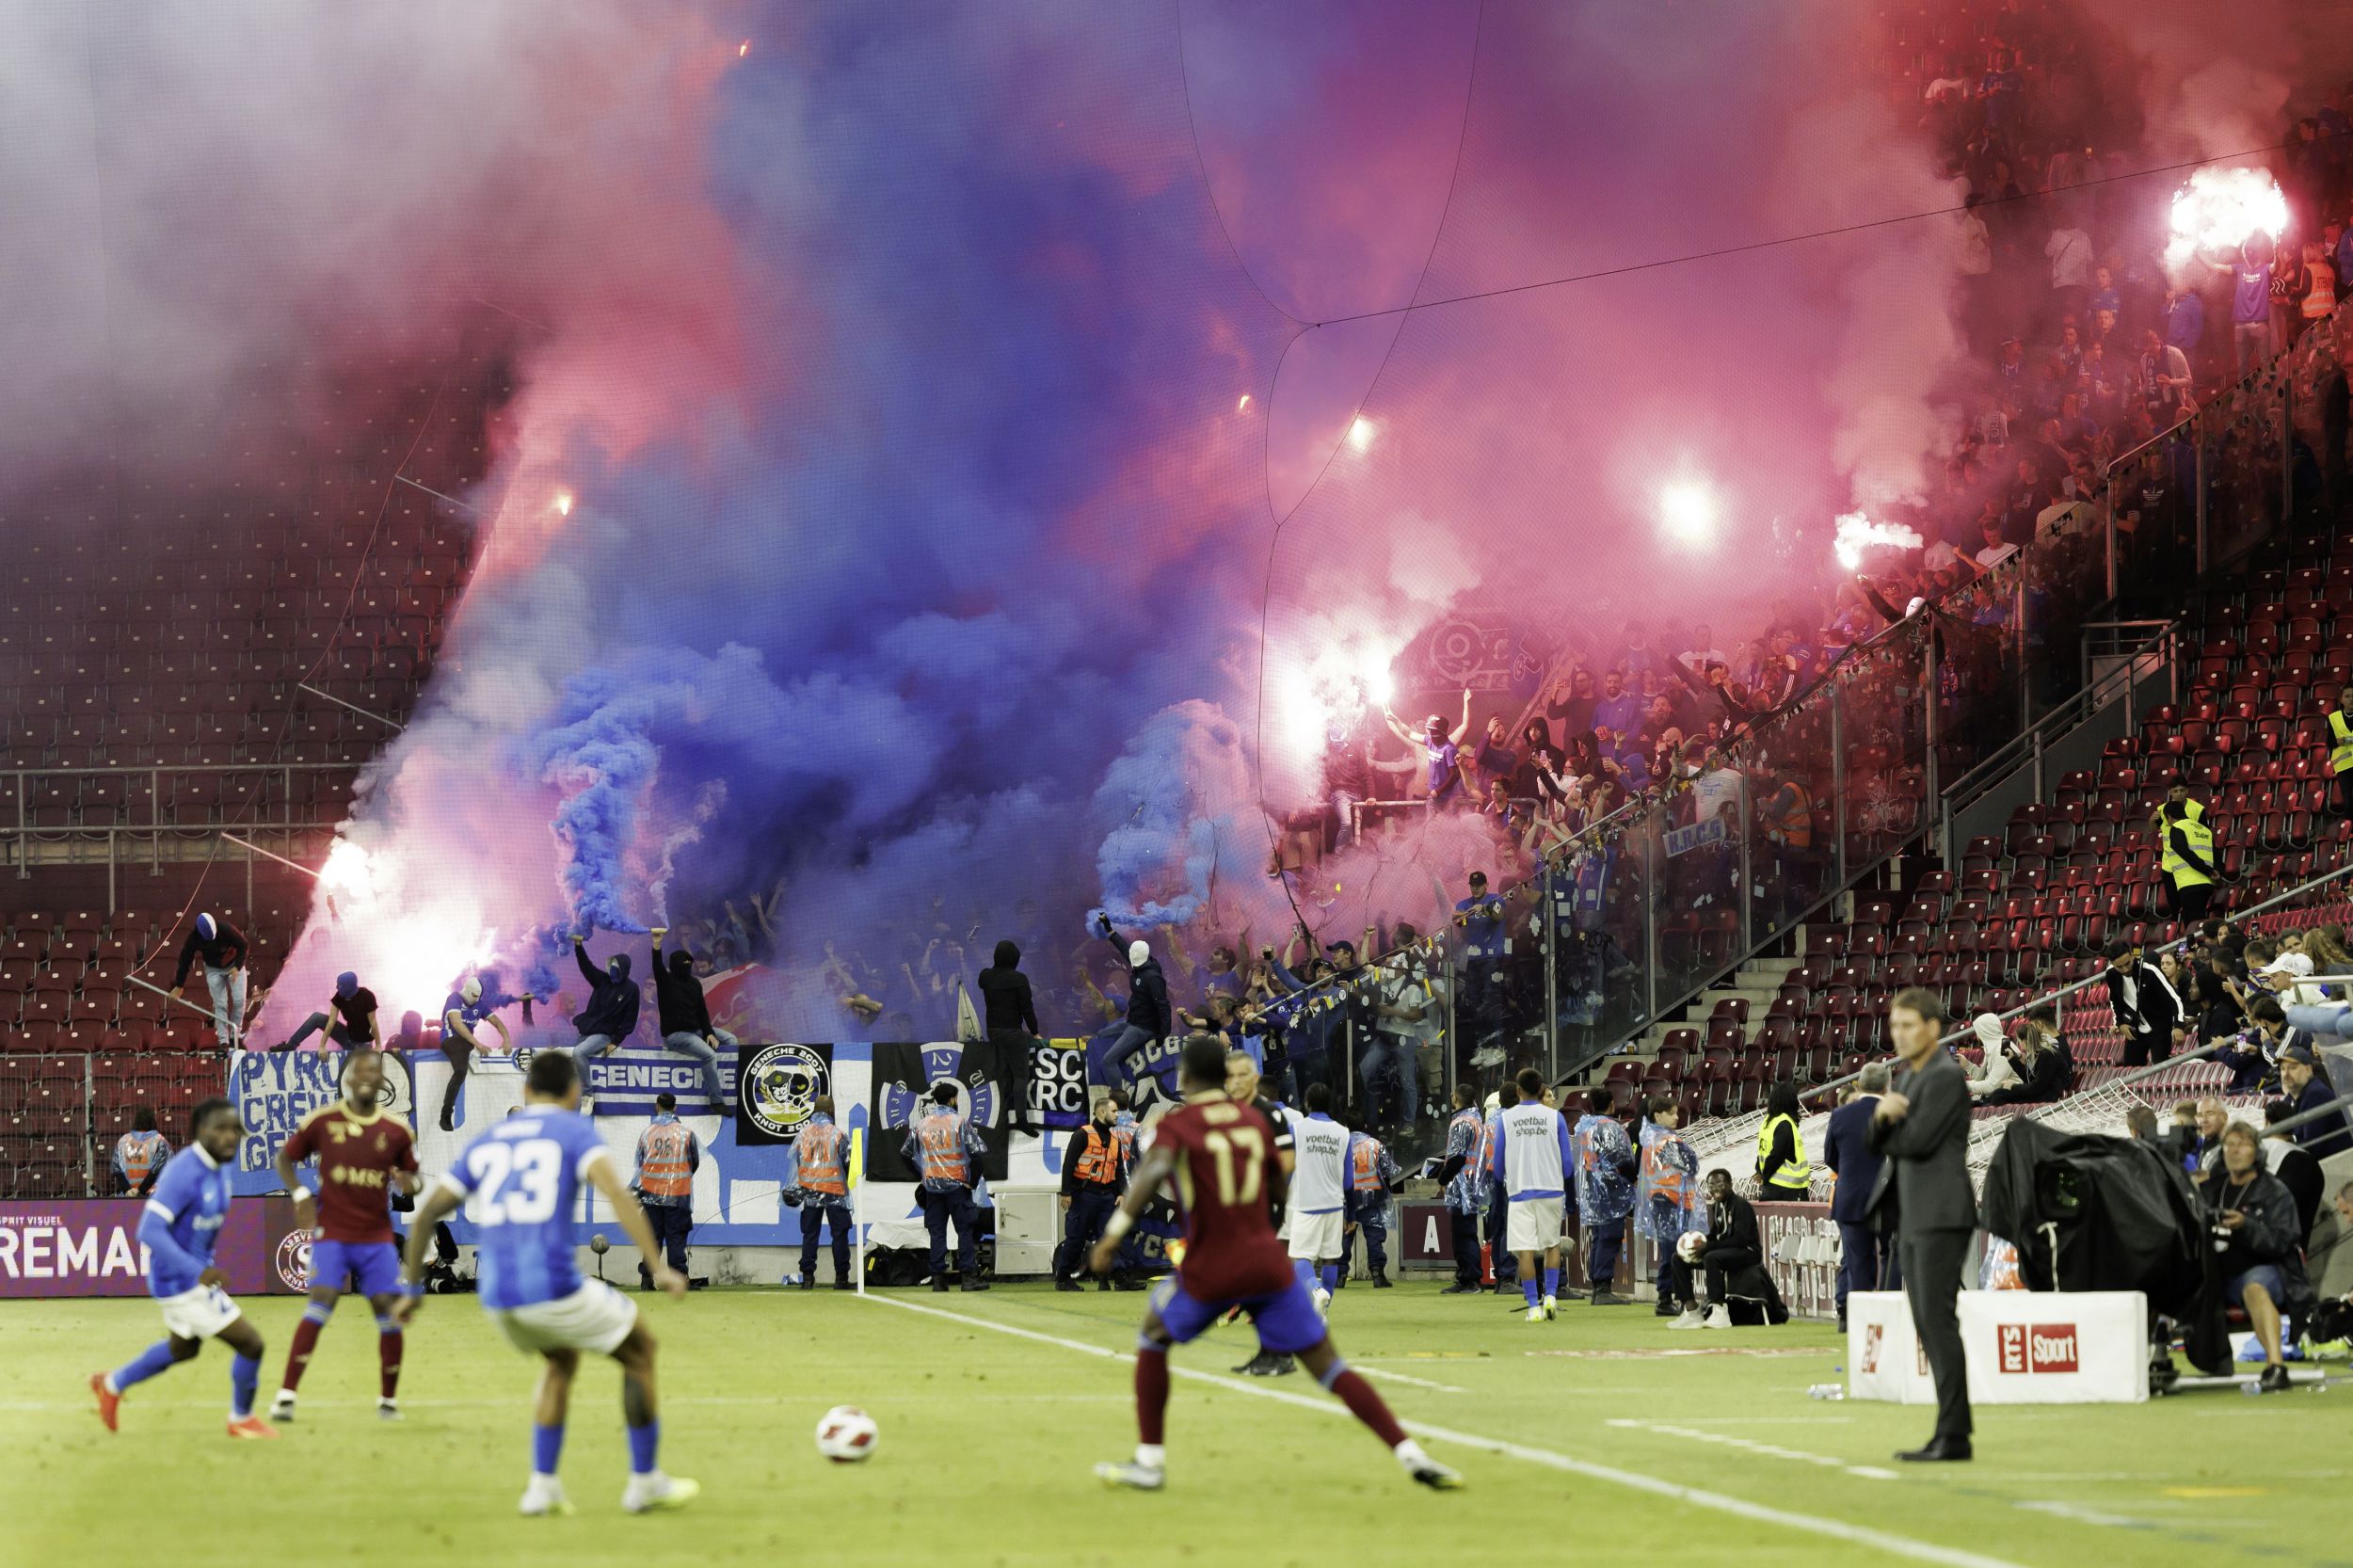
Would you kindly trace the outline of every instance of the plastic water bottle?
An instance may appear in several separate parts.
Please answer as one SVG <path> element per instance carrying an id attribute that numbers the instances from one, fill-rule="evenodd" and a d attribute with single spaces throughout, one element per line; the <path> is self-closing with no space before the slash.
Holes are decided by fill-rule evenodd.
<path id="1" fill-rule="evenodd" d="M 1845 1384 L 1837 1383 L 1811 1384 L 1807 1390 L 1808 1399 L 1817 1400 L 1843 1401 L 1847 1396 Z"/>

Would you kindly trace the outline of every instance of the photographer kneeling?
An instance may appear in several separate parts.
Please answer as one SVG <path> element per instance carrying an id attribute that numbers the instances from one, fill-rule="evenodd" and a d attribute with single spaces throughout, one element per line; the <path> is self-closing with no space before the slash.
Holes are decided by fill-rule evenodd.
<path id="1" fill-rule="evenodd" d="M 2234 1121 L 2222 1133 L 2223 1170 L 2201 1189 L 2207 1203 L 2210 1232 L 2227 1299 L 2243 1307 L 2265 1353 L 2260 1386 L 2266 1392 L 2287 1388 L 2289 1379 L 2283 1359 L 2282 1316 L 2310 1306 L 2311 1291 L 2304 1265 L 2295 1201 L 2286 1187 L 2265 1169 L 2259 1136 L 2249 1124 Z"/>

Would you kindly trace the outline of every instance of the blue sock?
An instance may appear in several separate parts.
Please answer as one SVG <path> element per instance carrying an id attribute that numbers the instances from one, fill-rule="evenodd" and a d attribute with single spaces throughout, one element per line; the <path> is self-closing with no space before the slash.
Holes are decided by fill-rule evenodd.
<path id="1" fill-rule="evenodd" d="M 109 1381 L 114 1391 L 119 1394 L 135 1384 L 157 1375 L 169 1368 L 173 1360 L 168 1340 L 156 1342 L 111 1375 Z"/>
<path id="2" fill-rule="evenodd" d="M 260 1365 L 257 1358 L 236 1353 L 232 1360 L 232 1413 L 234 1417 L 241 1419 L 252 1416 Z"/>
<path id="3" fill-rule="evenodd" d="M 1316 1286 L 1315 1269 L 1311 1261 L 1306 1259 L 1293 1259 L 1295 1275 L 1302 1287 L 1311 1289 Z"/>
<path id="4" fill-rule="evenodd" d="M 533 1443 L 533 1466 L 535 1474 L 552 1477 L 556 1471 L 564 1440 L 565 1429 L 560 1425 L 535 1425 Z"/>
<path id="5" fill-rule="evenodd" d="M 1319 1276 L 1323 1288 L 1329 1293 L 1336 1293 L 1339 1286 L 1340 1271 L 1337 1264 L 1327 1264 L 1319 1266 Z"/>
<path id="6" fill-rule="evenodd" d="M 1538 1281 L 1532 1272 L 1520 1281 L 1525 1300 L 1529 1306 L 1536 1308 L 1540 1304 Z"/>
<path id="7" fill-rule="evenodd" d="M 1558 1267 L 1548 1267 L 1543 1270 L 1543 1279 L 1542 1295 L 1546 1298 L 1557 1298 L 1560 1271 Z"/>
<path id="8" fill-rule="evenodd" d="M 660 1432 L 660 1423 L 656 1419 L 642 1426 L 632 1426 L 627 1429 L 632 1459 L 632 1470 L 634 1475 L 651 1474 L 657 1467 L 656 1460 Z"/>

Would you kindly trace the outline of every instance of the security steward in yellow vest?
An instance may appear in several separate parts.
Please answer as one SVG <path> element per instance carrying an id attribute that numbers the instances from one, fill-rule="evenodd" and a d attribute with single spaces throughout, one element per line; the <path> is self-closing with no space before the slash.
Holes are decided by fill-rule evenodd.
<path id="1" fill-rule="evenodd" d="M 1109 1096 L 1094 1101 L 1091 1120 L 1074 1132 L 1063 1154 L 1061 1201 L 1065 1228 L 1063 1244 L 1053 1260 L 1057 1291 L 1079 1291 L 1084 1288 L 1076 1277 L 1124 1193 L 1128 1168 L 1130 1143 L 1114 1125 L 1116 1108 Z M 1108 1277 L 1098 1282 L 1098 1290 L 1110 1290 L 1113 1284 Z"/>
<path id="2" fill-rule="evenodd" d="M 852 1290 L 850 1233 L 853 1223 L 847 1168 L 848 1138 L 833 1119 L 834 1103 L 830 1096 L 818 1096 L 813 1102 L 813 1114 L 795 1139 L 795 1177 L 786 1202 L 798 1210 L 802 1244 L 798 1273 L 799 1288 L 813 1289 L 818 1244 L 822 1229 L 829 1219 L 835 1290 Z"/>
<path id="3" fill-rule="evenodd" d="M 665 1251 L 668 1266 L 683 1274 L 687 1270 L 687 1244 L 692 1226 L 693 1177 L 701 1160 L 698 1141 L 675 1114 L 675 1097 L 666 1092 L 656 1096 L 656 1116 L 637 1141 L 635 1176 L 632 1184 L 657 1241 Z M 651 1272 L 640 1262 L 641 1288 L 652 1289 Z"/>
<path id="4" fill-rule="evenodd" d="M 1761 1202 L 1803 1202 L 1809 1197 L 1811 1174 L 1798 1123 L 1799 1106 L 1795 1085 L 1785 1080 L 1773 1085 L 1769 1097 L 1768 1113 L 1759 1132 L 1757 1165 Z"/>
<path id="5" fill-rule="evenodd" d="M 2328 715 L 2329 741 L 2329 765 L 2334 779 L 2333 800 L 2336 815 L 2353 818 L 2353 719 L 2348 719 L 2348 712 L 2353 710 L 2353 685 L 2340 691 L 2337 709 Z"/>
<path id="6" fill-rule="evenodd" d="M 2166 802 L 2157 814 L 2154 824 L 2159 838 L 2160 866 L 2169 896 L 2169 913 L 2173 919 L 2188 923 L 2205 918 L 2219 876 L 2214 866 L 2214 838 L 2202 804 L 2188 798 L 2186 787 L 2177 784 L 2169 789 Z"/>

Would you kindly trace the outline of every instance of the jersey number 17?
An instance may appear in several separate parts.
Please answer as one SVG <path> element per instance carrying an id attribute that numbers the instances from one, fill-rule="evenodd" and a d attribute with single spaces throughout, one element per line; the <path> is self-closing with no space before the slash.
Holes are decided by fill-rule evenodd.
<path id="1" fill-rule="evenodd" d="M 1241 1127 L 1228 1131 L 1209 1131 L 1202 1140 L 1215 1163 L 1219 1205 L 1228 1208 L 1256 1204 L 1261 1193 L 1266 1145 L 1264 1136 L 1257 1128 Z M 1237 1151 L 1241 1156 L 1238 1171 Z"/>

